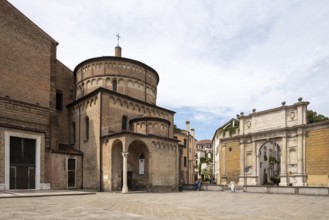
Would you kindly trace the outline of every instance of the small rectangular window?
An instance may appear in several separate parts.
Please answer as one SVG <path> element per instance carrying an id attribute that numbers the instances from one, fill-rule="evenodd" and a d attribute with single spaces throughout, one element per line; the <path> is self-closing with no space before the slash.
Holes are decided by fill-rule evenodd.
<path id="1" fill-rule="evenodd" d="M 127 118 L 128 117 L 124 116 L 122 118 L 122 129 L 123 131 L 127 130 Z"/>
<path id="2" fill-rule="evenodd" d="M 85 119 L 85 141 L 88 141 L 89 139 L 89 119 L 87 116 Z"/>
<path id="3" fill-rule="evenodd" d="M 63 95 L 61 91 L 57 90 L 56 93 L 56 110 L 62 110 L 63 108 Z"/>
<path id="4" fill-rule="evenodd" d="M 68 178 L 68 187 L 70 188 L 75 187 L 76 183 L 75 179 L 76 171 L 76 159 L 68 158 L 67 161 Z"/>
<path id="5" fill-rule="evenodd" d="M 184 158 L 184 167 L 186 167 L 187 162 L 187 158 L 185 156 Z"/>
<path id="6" fill-rule="evenodd" d="M 115 92 L 117 92 L 117 82 L 115 79 L 112 83 L 112 90 Z"/>
<path id="7" fill-rule="evenodd" d="M 72 137 L 71 135 L 72 139 L 71 137 L 72 141 L 72 144 L 75 145 L 75 143 L 76 139 L 75 141 L 76 137 L 75 139 L 76 127 L 75 122 L 73 122 L 72 125 Z"/>
<path id="8" fill-rule="evenodd" d="M 68 170 L 76 171 L 74 170 L 76 170 L 75 165 L 76 167 L 75 163 L 75 159 L 68 159 Z"/>

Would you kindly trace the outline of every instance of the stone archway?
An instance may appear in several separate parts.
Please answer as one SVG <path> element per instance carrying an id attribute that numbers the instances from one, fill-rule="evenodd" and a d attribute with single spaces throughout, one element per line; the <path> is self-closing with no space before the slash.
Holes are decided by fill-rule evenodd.
<path id="1" fill-rule="evenodd" d="M 267 141 L 267 142 L 262 145 L 259 149 L 258 153 L 259 157 L 258 163 L 259 167 L 259 173 L 258 175 L 259 185 L 278 185 L 280 181 L 281 167 L 281 150 L 279 145 L 274 142 Z"/>
<path id="2" fill-rule="evenodd" d="M 128 187 L 132 190 L 140 190 L 142 191 L 149 190 L 150 184 L 150 174 L 149 176 L 150 170 L 150 162 L 149 151 L 147 146 L 143 141 L 139 140 L 135 140 L 133 141 L 132 141 L 128 148 L 128 162 L 127 160 L 128 166 L 127 171 L 129 176 L 130 175 L 131 175 L 131 179 L 132 183 L 131 187 L 129 187 L 129 177 L 128 175 Z"/>
<path id="3" fill-rule="evenodd" d="M 112 185 L 111 191 L 121 191 L 122 189 L 122 183 L 121 183 L 123 167 L 123 158 L 122 160 L 123 145 L 121 141 L 119 140 L 115 140 L 112 145 L 112 149 L 111 160 L 112 161 L 111 166 L 112 169 L 111 170 L 112 182 L 111 187 Z"/>

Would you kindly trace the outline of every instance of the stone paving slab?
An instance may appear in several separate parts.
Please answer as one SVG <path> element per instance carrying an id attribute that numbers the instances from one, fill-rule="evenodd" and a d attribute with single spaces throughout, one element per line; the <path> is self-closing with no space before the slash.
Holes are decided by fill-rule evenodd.
<path id="1" fill-rule="evenodd" d="M 69 196 L 60 196 L 0 199 L 0 219 L 119 219 L 123 220 L 128 219 L 184 219 L 189 220 L 204 219 L 208 220 L 213 219 L 320 219 L 329 219 L 329 196 L 312 196 L 277 194 L 243 193 L 243 192 L 232 193 L 228 191 L 218 191 L 214 192 L 206 191 L 182 191 L 184 192 L 162 193 L 130 193 L 126 194 L 116 193 L 97 193 L 93 195 Z"/>

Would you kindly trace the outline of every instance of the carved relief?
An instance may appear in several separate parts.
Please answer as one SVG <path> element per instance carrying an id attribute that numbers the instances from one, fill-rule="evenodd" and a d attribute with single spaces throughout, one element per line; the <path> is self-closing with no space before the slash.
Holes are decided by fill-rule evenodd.
<path id="1" fill-rule="evenodd" d="M 297 138 L 289 138 L 287 141 L 287 146 L 289 147 L 293 147 L 297 146 Z"/>
<path id="2" fill-rule="evenodd" d="M 290 111 L 289 116 L 292 121 L 294 119 L 296 115 L 296 112 L 294 111 Z"/>
<path id="3" fill-rule="evenodd" d="M 296 165 L 297 163 L 297 156 L 296 147 L 294 147 L 290 149 L 289 152 L 289 165 Z"/>
<path id="4" fill-rule="evenodd" d="M 89 107 L 93 107 L 91 106 L 96 105 L 97 97 L 96 95 L 95 97 L 93 97 L 89 99 L 82 102 L 81 105 L 82 109 L 87 109 Z"/>
<path id="5" fill-rule="evenodd" d="M 152 143 L 153 147 L 157 148 L 155 149 L 171 150 L 176 150 L 176 145 L 171 143 L 166 142 L 154 141 Z"/>

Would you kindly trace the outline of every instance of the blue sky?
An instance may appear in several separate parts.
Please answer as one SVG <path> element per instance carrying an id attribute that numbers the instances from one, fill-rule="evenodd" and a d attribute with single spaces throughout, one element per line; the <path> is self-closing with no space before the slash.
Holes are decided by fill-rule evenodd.
<path id="1" fill-rule="evenodd" d="M 8 0 L 17 8 L 58 42 L 57 58 L 71 69 L 84 60 L 93 57 L 108 55 L 114 55 L 114 48 L 117 44 L 116 33 L 121 35 L 120 45 L 123 49 L 123 56 L 143 62 L 155 69 L 160 75 L 157 104 L 162 107 L 176 111 L 175 120 L 177 126 L 184 129 L 186 120 L 191 121 L 191 128 L 195 128 L 197 140 L 211 139 L 216 129 L 240 112 L 251 113 L 253 107 L 259 111 L 280 106 L 282 101 L 286 101 L 288 105 L 296 103 L 299 96 L 311 103 L 308 108 L 329 117 L 329 0 L 303 0 L 234 0 L 127 0 L 123 1 L 111 0 L 52 0 Z"/>

